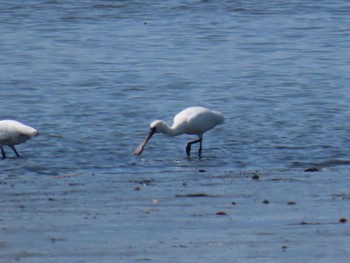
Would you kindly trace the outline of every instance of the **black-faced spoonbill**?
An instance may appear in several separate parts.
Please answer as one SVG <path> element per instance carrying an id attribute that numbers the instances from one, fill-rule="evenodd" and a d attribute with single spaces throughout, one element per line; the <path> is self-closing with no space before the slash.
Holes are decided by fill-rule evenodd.
<path id="1" fill-rule="evenodd" d="M 5 145 L 9 147 L 13 150 L 17 157 L 20 157 L 18 153 L 15 148 L 15 145 L 23 143 L 29 139 L 38 135 L 39 135 L 38 131 L 35 129 L 29 126 L 23 124 L 17 121 L 11 120 L 1 120 L 0 123 L 0 146 L 3 158 L 5 159 L 6 157 L 5 150 L 4 152 L 3 146 L 6 146 Z"/>
<path id="2" fill-rule="evenodd" d="M 224 116 L 219 112 L 215 111 L 202 107 L 190 107 L 178 113 L 174 118 L 174 121 L 171 127 L 164 121 L 158 120 L 153 121 L 150 125 L 150 130 L 147 136 L 143 142 L 136 148 L 134 153 L 137 155 L 141 155 L 148 141 L 150 140 L 154 133 L 162 133 L 169 136 L 175 136 L 183 134 L 197 135 L 199 138 L 195 140 L 188 143 L 186 149 L 187 156 L 190 157 L 191 145 L 195 143 L 200 143 L 198 154 L 199 158 L 201 158 L 202 150 L 202 145 L 203 135 L 206 131 L 210 130 L 216 126 L 224 123 Z"/>

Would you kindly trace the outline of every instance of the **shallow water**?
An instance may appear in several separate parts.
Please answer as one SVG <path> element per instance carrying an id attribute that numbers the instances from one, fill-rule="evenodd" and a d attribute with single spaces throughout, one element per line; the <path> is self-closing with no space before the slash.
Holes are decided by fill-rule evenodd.
<path id="1" fill-rule="evenodd" d="M 26 145 L 18 147 L 24 156 L 49 173 L 57 174 L 62 169 L 85 170 L 92 169 L 101 171 L 115 169 L 130 173 L 142 159 L 133 157 L 133 150 L 146 134 L 150 120 L 164 119 L 171 123 L 173 116 L 183 108 L 194 105 L 203 105 L 223 112 L 227 123 L 205 135 L 204 155 L 209 163 L 230 169 L 265 167 L 292 167 L 313 164 L 335 164 L 339 161 L 349 162 L 348 93 L 349 50 L 347 28 L 350 22 L 345 10 L 349 8 L 346 1 L 309 3 L 293 2 L 288 4 L 253 1 L 243 3 L 227 1 L 221 4 L 210 1 L 174 2 L 152 3 L 99 1 L 78 1 L 61 3 L 54 1 L 8 1 L 1 4 L 1 80 L 0 85 L 1 117 L 21 120 L 39 129 L 42 135 Z M 184 162 L 184 147 L 188 138 L 169 139 L 158 136 L 149 146 L 143 157 L 147 162 L 156 162 L 161 167 L 170 163 Z"/>
<path id="2" fill-rule="evenodd" d="M 159 2 L 121 1 L 49 1 L 1 1 L 0 6 L 0 119 L 17 119 L 38 129 L 41 135 L 17 148 L 23 159 L 10 158 L 1 161 L 1 180 L 5 189 L 9 187 L 13 178 L 20 185 L 19 192 L 29 190 L 30 196 L 40 188 L 41 198 L 47 193 L 41 187 L 46 183 L 48 197 L 52 194 L 51 183 L 54 178 L 66 178 L 62 184 L 73 184 L 74 191 L 81 191 L 80 200 L 69 208 L 74 212 L 74 207 L 105 193 L 94 187 L 95 181 L 106 180 L 113 187 L 102 202 L 108 202 L 113 196 L 112 192 L 122 190 L 129 178 L 161 180 L 164 174 L 171 185 L 177 182 L 177 176 L 190 177 L 202 170 L 208 171 L 193 179 L 201 185 L 209 173 L 224 175 L 262 169 L 302 169 L 311 166 L 345 169 L 350 162 L 348 87 L 350 66 L 349 4 L 345 1 L 291 1 L 287 3 L 252 1 L 165 1 Z M 173 116 L 182 109 L 196 104 L 221 111 L 225 116 L 227 122 L 204 135 L 203 160 L 186 159 L 185 146 L 192 136 L 171 138 L 155 135 L 141 157 L 134 156 L 133 151 L 148 132 L 149 123 L 155 119 L 163 119 L 171 123 Z M 50 207 L 50 200 L 45 197 L 42 202 Z M 167 190 L 155 188 L 164 196 Z M 131 191 L 125 198 L 132 198 L 135 192 Z M 192 191 L 199 191 L 194 183 Z M 54 182 L 54 191 L 60 191 Z M 90 204 L 97 207 L 101 203 Z"/>

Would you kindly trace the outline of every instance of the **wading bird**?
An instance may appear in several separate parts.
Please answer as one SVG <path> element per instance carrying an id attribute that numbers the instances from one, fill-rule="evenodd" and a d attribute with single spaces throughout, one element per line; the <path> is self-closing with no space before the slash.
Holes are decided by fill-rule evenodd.
<path id="1" fill-rule="evenodd" d="M 23 143 L 28 140 L 35 136 L 39 135 L 38 131 L 35 129 L 29 126 L 23 124 L 17 121 L 11 120 L 1 120 L 0 123 L 0 146 L 3 159 L 5 159 L 6 155 L 3 146 L 6 146 L 5 145 L 9 147 L 13 150 L 17 157 L 20 157 L 18 153 L 15 148 L 15 145 Z"/>
<path id="2" fill-rule="evenodd" d="M 190 157 L 191 148 L 192 144 L 196 143 L 200 143 L 198 154 L 199 158 L 201 158 L 202 150 L 202 145 L 203 135 L 206 131 L 210 130 L 216 126 L 224 123 L 224 116 L 219 112 L 215 111 L 202 107 L 190 107 L 178 113 L 174 118 L 174 121 L 171 127 L 164 121 L 158 120 L 153 121 L 150 125 L 150 130 L 147 136 L 143 142 L 135 149 L 134 153 L 137 155 L 141 155 L 148 141 L 150 140 L 154 133 L 162 133 L 169 136 L 175 136 L 183 134 L 197 135 L 198 139 L 188 142 L 186 149 L 187 157 Z"/>

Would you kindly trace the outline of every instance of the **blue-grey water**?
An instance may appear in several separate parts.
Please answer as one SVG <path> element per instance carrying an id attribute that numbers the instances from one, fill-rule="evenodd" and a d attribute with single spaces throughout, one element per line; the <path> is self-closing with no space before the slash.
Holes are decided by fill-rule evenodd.
<path id="1" fill-rule="evenodd" d="M 163 119 L 171 123 L 174 115 L 187 106 L 201 105 L 223 112 L 227 124 L 205 134 L 203 161 L 194 165 L 233 169 L 243 169 L 269 167 L 302 167 L 312 164 L 327 165 L 348 163 L 350 159 L 349 99 L 350 67 L 350 20 L 348 13 L 350 6 L 346 1 L 269 1 L 164 1 L 160 3 L 151 1 L 3 1 L 0 5 L 0 79 L 1 117 L 20 120 L 38 129 L 41 136 L 18 148 L 24 159 L 2 161 L 1 166 L 10 171 L 22 173 L 57 174 L 71 171 L 90 172 L 134 172 L 151 167 L 156 171 L 191 165 L 185 158 L 185 144 L 191 137 L 168 138 L 158 135 L 151 142 L 141 158 L 133 157 L 133 150 L 143 139 L 152 120 Z"/>
<path id="2" fill-rule="evenodd" d="M 187 106 L 200 105 L 221 111 L 226 116 L 226 124 L 205 135 L 203 164 L 227 168 L 286 167 L 315 163 L 329 164 L 350 160 L 350 138 L 349 79 L 350 63 L 349 4 L 345 1 L 324 1 L 312 2 L 296 1 L 267 3 L 259 1 L 166 1 L 158 2 L 122 1 L 3 1 L 1 5 L 0 104 L 1 117 L 21 120 L 40 130 L 41 136 L 27 144 L 18 147 L 25 157 L 25 161 L 34 166 L 32 172 L 56 174 L 63 170 L 132 172 L 149 164 L 160 170 L 167 166 L 187 165 L 184 148 L 189 137 L 172 139 L 156 136 L 146 150 L 142 159 L 133 157 L 133 150 L 143 139 L 152 120 L 163 119 L 171 123 L 174 115 Z"/>
<path id="3" fill-rule="evenodd" d="M 124 260 L 168 262 L 225 261 L 235 253 L 238 262 L 301 262 L 329 262 L 348 258 L 348 248 L 342 247 L 343 228 L 326 222 L 335 222 L 346 213 L 349 197 L 347 185 L 338 173 L 316 177 L 275 173 L 279 171 L 293 171 L 313 166 L 329 169 L 347 168 L 350 163 L 350 46 L 350 3 L 345 0 L 327 1 L 247 1 L 178 0 L 152 1 L 106 1 L 5 0 L 0 2 L 0 119 L 17 119 L 39 130 L 40 136 L 16 147 L 22 157 L 17 159 L 10 149 L 5 149 L 9 158 L 0 161 L 1 214 L 0 245 L 2 258 L 10 262 L 54 262 L 58 257 L 65 262 L 87 262 Z M 226 123 L 204 134 L 202 161 L 196 158 L 197 147 L 193 146 L 193 159 L 187 160 L 185 150 L 186 142 L 195 138 L 185 135 L 173 138 L 155 134 L 142 156 L 134 156 L 134 149 L 144 140 L 152 120 L 164 118 L 170 125 L 175 114 L 186 107 L 199 105 L 224 113 Z M 272 175 L 260 173 L 261 183 L 252 182 L 249 171 L 275 171 Z M 218 222 L 214 215 L 220 209 L 231 214 L 228 220 Z M 186 192 L 207 194 L 211 199 L 186 199 Z M 301 219 L 315 224 L 310 227 L 298 224 Z M 272 206 L 262 206 L 262 200 L 269 198 Z M 296 201 L 296 206 L 285 207 L 289 200 Z M 237 209 L 232 211 L 232 201 L 237 202 Z"/>

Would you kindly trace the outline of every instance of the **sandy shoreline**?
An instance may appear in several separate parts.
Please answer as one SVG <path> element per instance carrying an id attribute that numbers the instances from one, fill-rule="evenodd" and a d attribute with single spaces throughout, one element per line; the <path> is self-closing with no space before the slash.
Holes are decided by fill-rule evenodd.
<path id="1" fill-rule="evenodd" d="M 213 169 L 203 170 L 198 169 L 184 173 L 168 172 L 163 174 L 107 175 L 76 173 L 55 176 L 2 176 L 0 181 L 1 209 L 0 254 L 1 262 L 196 262 L 332 262 L 348 262 L 350 234 L 349 223 L 342 223 L 338 220 L 349 218 L 350 189 L 347 170 L 324 170 L 316 172 L 305 172 L 301 170 L 270 170 L 235 172 L 217 172 Z"/>

